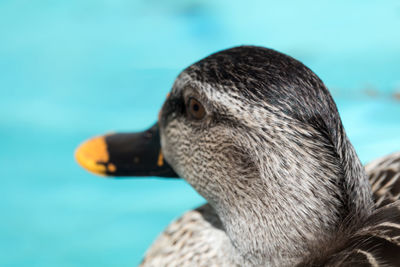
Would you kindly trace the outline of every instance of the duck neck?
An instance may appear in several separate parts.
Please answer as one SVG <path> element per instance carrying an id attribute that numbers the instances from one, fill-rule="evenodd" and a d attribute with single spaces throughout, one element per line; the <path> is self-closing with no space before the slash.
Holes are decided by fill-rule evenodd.
<path id="1" fill-rule="evenodd" d="M 328 199 L 324 202 L 317 198 L 311 198 L 311 190 L 310 195 L 300 194 L 296 188 L 283 186 L 280 190 L 266 192 L 263 198 L 250 194 L 241 198 L 237 198 L 230 204 L 228 209 L 225 205 L 213 205 L 231 242 L 233 248 L 236 259 L 240 266 L 294 266 L 300 263 L 307 257 L 313 253 L 313 248 L 333 238 L 341 217 L 340 210 L 342 204 L 332 199 Z"/>
<path id="2" fill-rule="evenodd" d="M 277 150 L 283 145 L 278 143 L 266 153 L 265 147 L 259 146 L 253 148 L 253 154 L 248 157 L 256 159 L 253 163 L 257 171 L 236 173 L 234 168 L 230 169 L 229 174 L 231 183 L 220 188 L 220 195 L 225 197 L 216 201 L 210 200 L 210 204 L 214 207 L 234 248 L 240 256 L 237 260 L 241 265 L 260 266 L 293 266 L 300 263 L 306 258 L 319 253 L 314 249 L 327 246 L 336 236 L 339 228 L 345 220 L 350 224 L 369 214 L 371 199 L 370 188 L 362 166 L 350 143 L 345 135 L 338 153 L 321 142 L 315 142 L 311 140 L 305 141 L 300 148 L 293 145 L 293 149 Z M 283 140 L 287 145 L 288 140 Z"/>
<path id="3" fill-rule="evenodd" d="M 370 215 L 373 209 L 374 205 L 372 197 L 372 191 L 371 186 L 364 169 L 353 147 L 348 138 L 342 125 L 340 123 L 338 131 L 338 137 L 335 138 L 336 149 L 340 162 L 340 166 L 342 170 L 343 180 L 343 187 L 345 192 L 347 209 L 352 216 L 351 223 L 356 224 L 361 223 L 367 217 Z"/>

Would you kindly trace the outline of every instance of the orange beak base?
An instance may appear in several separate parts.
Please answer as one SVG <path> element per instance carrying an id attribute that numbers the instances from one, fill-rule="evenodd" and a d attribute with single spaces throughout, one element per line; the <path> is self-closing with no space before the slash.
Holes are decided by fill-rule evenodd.
<path id="1" fill-rule="evenodd" d="M 85 169 L 95 174 L 106 176 L 126 177 L 129 176 L 152 176 L 178 178 L 179 177 L 164 159 L 161 150 L 158 124 L 156 124 L 146 131 L 135 133 L 120 133 L 95 137 L 81 144 L 76 150 L 75 157 L 78 163 Z"/>

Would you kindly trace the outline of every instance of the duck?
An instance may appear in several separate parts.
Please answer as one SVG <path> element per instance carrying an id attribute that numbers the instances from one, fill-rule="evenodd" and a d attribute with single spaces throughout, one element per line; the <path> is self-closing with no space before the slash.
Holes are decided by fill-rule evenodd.
<path id="1" fill-rule="evenodd" d="M 400 266 L 400 153 L 394 153 L 363 166 L 347 136 L 335 103 L 328 89 L 315 73 L 298 60 L 272 49 L 256 46 L 238 46 L 214 53 L 184 69 L 177 77 L 161 109 L 157 123 L 146 131 L 133 133 L 115 133 L 92 138 L 80 145 L 74 154 L 78 163 L 88 171 L 108 177 L 147 176 L 184 179 L 208 202 L 204 205 L 187 212 L 168 226 L 148 250 L 140 266 Z"/>

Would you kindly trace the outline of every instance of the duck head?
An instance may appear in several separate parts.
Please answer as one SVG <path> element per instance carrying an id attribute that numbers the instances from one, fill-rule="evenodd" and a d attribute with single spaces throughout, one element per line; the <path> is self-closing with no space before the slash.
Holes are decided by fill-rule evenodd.
<path id="1" fill-rule="evenodd" d="M 232 248 L 242 261 L 254 265 L 292 265 L 298 263 L 319 244 L 331 240 L 344 220 L 357 220 L 370 214 L 372 204 L 370 187 L 360 162 L 344 131 L 335 103 L 321 80 L 309 69 L 297 60 L 276 51 L 260 47 L 243 46 L 229 49 L 213 54 L 187 68 L 178 76 L 169 95 L 162 108 L 158 122 L 153 128 L 155 140 L 145 143 L 137 143 L 144 138 L 144 134 L 122 136 L 114 135 L 103 138 L 103 154 L 111 155 L 102 160 L 104 166 L 111 163 L 116 166 L 110 170 L 104 167 L 102 173 L 109 175 L 152 175 L 182 177 L 202 195 L 215 209 L 232 244 Z M 140 157 L 140 172 L 132 168 L 135 154 L 147 155 L 144 162 Z M 78 149 L 77 157 L 80 162 L 88 162 L 88 158 Z M 87 155 L 97 147 L 91 140 L 92 148 L 84 144 Z M 159 146 L 166 161 L 160 163 Z M 96 166 L 93 156 L 90 163 L 82 166 Z M 111 161 L 113 153 L 118 156 L 118 160 Z M 140 149 L 135 153 L 137 144 Z"/>

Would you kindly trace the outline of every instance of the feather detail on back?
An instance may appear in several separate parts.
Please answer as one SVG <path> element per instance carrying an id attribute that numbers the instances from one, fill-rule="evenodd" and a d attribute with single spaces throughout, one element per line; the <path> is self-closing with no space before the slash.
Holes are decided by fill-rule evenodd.
<path id="1" fill-rule="evenodd" d="M 310 264 L 306 266 L 369 266 L 373 267 L 382 266 L 400 266 L 400 201 L 396 201 L 378 209 L 369 217 L 364 226 L 358 230 L 348 238 L 343 247 L 339 252 L 335 253 L 331 256 L 327 256 L 322 262 Z"/>
<path id="2" fill-rule="evenodd" d="M 375 203 L 377 207 L 393 202 L 399 199 L 400 195 L 400 152 L 396 152 L 384 157 L 375 160 L 369 163 L 365 167 L 365 169 L 370 181 L 372 188 Z"/>

